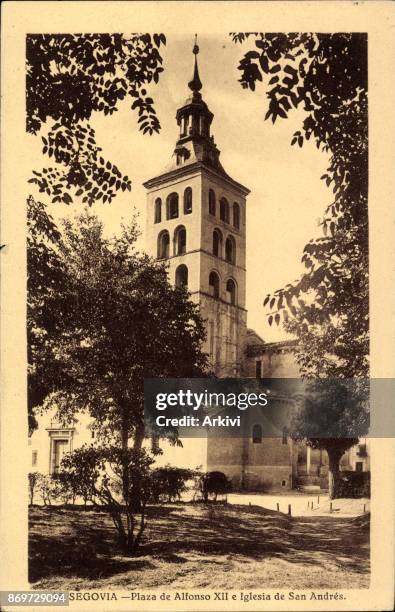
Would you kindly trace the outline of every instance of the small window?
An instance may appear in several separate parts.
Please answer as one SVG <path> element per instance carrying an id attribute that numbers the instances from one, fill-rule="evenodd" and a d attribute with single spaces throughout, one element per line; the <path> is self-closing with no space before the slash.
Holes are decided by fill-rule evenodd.
<path id="1" fill-rule="evenodd" d="M 216 214 L 216 199 L 214 191 L 211 188 L 209 191 L 209 212 L 210 214 L 215 216 Z"/>
<path id="2" fill-rule="evenodd" d="M 262 441 L 262 429 L 261 425 L 257 424 L 256 423 L 253 427 L 252 432 L 252 442 L 255 444 L 260 444 Z"/>
<path id="3" fill-rule="evenodd" d="M 174 254 L 176 255 L 180 255 L 185 254 L 186 250 L 186 230 L 184 226 L 180 226 L 175 230 L 174 237 Z"/>
<path id="4" fill-rule="evenodd" d="M 285 445 L 287 444 L 287 429 L 285 428 L 283 428 L 282 437 L 282 444 Z"/>
<path id="5" fill-rule="evenodd" d="M 222 253 L 222 236 L 221 232 L 217 229 L 216 228 L 213 232 L 213 255 L 218 256 L 216 257 L 221 257 Z"/>
<path id="6" fill-rule="evenodd" d="M 231 279 L 229 279 L 226 284 L 227 300 L 231 305 L 235 305 L 236 303 L 236 287 L 235 282 Z"/>
<path id="7" fill-rule="evenodd" d="M 37 466 L 38 452 L 36 451 L 32 451 L 32 465 L 33 467 Z"/>
<path id="8" fill-rule="evenodd" d="M 233 224 L 235 228 L 239 229 L 240 227 L 240 209 L 239 205 L 235 202 L 233 205 Z"/>
<path id="9" fill-rule="evenodd" d="M 220 219 L 226 223 L 229 223 L 229 204 L 226 198 L 221 198 L 220 203 Z"/>
<path id="10" fill-rule="evenodd" d="M 235 241 L 233 237 L 232 236 L 228 236 L 226 240 L 225 247 L 225 257 L 226 261 L 232 264 L 235 264 L 236 260 L 236 250 Z"/>
<path id="11" fill-rule="evenodd" d="M 363 472 L 363 462 L 356 462 L 355 468 L 357 472 Z"/>
<path id="12" fill-rule="evenodd" d="M 188 267 L 183 264 L 179 266 L 178 266 L 175 273 L 175 283 L 176 287 L 180 289 L 189 287 L 188 286 Z"/>
<path id="13" fill-rule="evenodd" d="M 169 253 L 170 237 L 168 231 L 164 231 L 160 233 L 158 237 L 157 254 L 158 259 L 165 259 L 169 257 Z"/>
<path id="14" fill-rule="evenodd" d="M 167 198 L 166 204 L 167 210 L 167 218 L 168 220 L 176 218 L 178 218 L 179 214 L 179 201 L 178 194 L 176 193 L 171 193 Z"/>
<path id="15" fill-rule="evenodd" d="M 255 364 L 256 368 L 256 378 L 258 378 L 258 379 L 262 378 L 262 361 L 258 360 Z"/>
<path id="16" fill-rule="evenodd" d="M 184 214 L 188 214 L 192 213 L 192 189 L 189 187 L 187 187 L 184 192 Z"/>
<path id="17" fill-rule="evenodd" d="M 209 278 L 210 293 L 214 298 L 218 299 L 219 297 L 219 284 L 220 286 L 219 278 L 216 272 L 211 272 Z"/>
<path id="18" fill-rule="evenodd" d="M 287 484 L 286 480 L 282 480 L 281 485 L 283 487 L 285 487 Z"/>
<path id="19" fill-rule="evenodd" d="M 162 202 L 160 198 L 157 198 L 155 201 L 155 215 L 154 222 L 156 223 L 160 223 L 161 221 L 162 206 Z"/>

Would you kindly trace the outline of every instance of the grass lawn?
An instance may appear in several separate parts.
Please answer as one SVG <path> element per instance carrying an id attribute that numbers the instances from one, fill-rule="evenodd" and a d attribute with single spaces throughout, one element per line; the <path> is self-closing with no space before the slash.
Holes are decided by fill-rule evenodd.
<path id="1" fill-rule="evenodd" d="M 35 507 L 30 510 L 30 579 L 34 588 L 75 590 L 82 589 L 128 589 L 172 588 L 179 589 L 205 588 L 226 589 L 283 588 L 291 589 L 314 588 L 367 588 L 369 584 L 369 515 L 356 518 L 332 517 L 290 517 L 255 506 L 205 506 L 180 503 L 151 508 L 146 537 L 138 557 L 132 558 L 123 556 L 114 544 L 115 531 L 107 514 L 102 512 Z"/>

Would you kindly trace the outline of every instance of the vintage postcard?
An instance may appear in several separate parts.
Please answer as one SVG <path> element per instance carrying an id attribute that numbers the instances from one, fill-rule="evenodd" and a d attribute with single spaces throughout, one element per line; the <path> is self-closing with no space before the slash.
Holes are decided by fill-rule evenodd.
<path id="1" fill-rule="evenodd" d="M 1 309 L 1 533 L 0 608 L 9 611 L 17 606 L 147 612 L 157 611 L 393 610 L 394 600 L 394 380 L 395 376 L 394 41 L 395 12 L 393 2 L 280 1 L 266 2 L 4 2 L 2 8 Z"/>

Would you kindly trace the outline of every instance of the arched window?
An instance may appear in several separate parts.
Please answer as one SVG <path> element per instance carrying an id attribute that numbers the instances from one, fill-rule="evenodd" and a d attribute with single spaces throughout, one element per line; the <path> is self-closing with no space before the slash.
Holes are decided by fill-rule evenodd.
<path id="1" fill-rule="evenodd" d="M 229 224 L 229 204 L 227 200 L 223 197 L 220 201 L 220 219 L 225 222 Z"/>
<path id="2" fill-rule="evenodd" d="M 214 256 L 221 257 L 222 255 L 222 235 L 220 231 L 221 230 L 215 229 L 213 232 L 213 244 L 212 251 Z"/>
<path id="3" fill-rule="evenodd" d="M 233 207 L 233 224 L 235 228 L 239 229 L 240 227 L 240 208 L 238 204 L 239 203 L 234 202 Z"/>
<path id="4" fill-rule="evenodd" d="M 188 214 L 192 213 L 192 189 L 189 187 L 187 187 L 184 192 L 184 214 Z"/>
<path id="5" fill-rule="evenodd" d="M 226 240 L 225 247 L 225 257 L 226 261 L 230 263 L 235 264 L 236 260 L 236 247 L 234 238 L 232 236 L 228 236 Z"/>
<path id="6" fill-rule="evenodd" d="M 255 444 L 260 444 L 262 441 L 262 426 L 259 424 L 255 424 L 252 429 L 252 442 Z"/>
<path id="7" fill-rule="evenodd" d="M 178 288 L 187 288 L 188 286 L 188 268 L 183 263 L 176 268 L 175 277 L 175 286 Z"/>
<path id="8" fill-rule="evenodd" d="M 214 191 L 211 188 L 209 191 L 209 212 L 210 214 L 215 216 L 216 212 L 216 199 Z"/>
<path id="9" fill-rule="evenodd" d="M 235 305 L 236 303 L 236 287 L 235 283 L 232 279 L 228 279 L 226 286 L 227 298 L 227 300 L 230 304 Z"/>
<path id="10" fill-rule="evenodd" d="M 158 236 L 157 251 L 157 255 L 158 259 L 164 259 L 169 257 L 169 251 L 170 239 L 169 232 L 167 231 L 162 231 Z"/>
<path id="11" fill-rule="evenodd" d="M 178 226 L 175 231 L 174 234 L 174 255 L 181 255 L 185 253 L 186 251 L 186 230 L 184 226 Z"/>
<path id="12" fill-rule="evenodd" d="M 160 198 L 157 198 L 155 201 L 155 209 L 154 222 L 156 223 L 160 223 L 161 221 L 162 206 L 162 202 Z"/>
<path id="13" fill-rule="evenodd" d="M 178 194 L 173 192 L 167 198 L 166 204 L 167 214 L 167 219 L 173 219 L 178 217 L 179 215 L 179 205 L 178 200 L 179 202 Z"/>
<path id="14" fill-rule="evenodd" d="M 212 271 L 209 276 L 209 281 L 210 293 L 214 298 L 218 299 L 219 297 L 219 291 L 220 283 L 218 274 L 216 272 Z"/>

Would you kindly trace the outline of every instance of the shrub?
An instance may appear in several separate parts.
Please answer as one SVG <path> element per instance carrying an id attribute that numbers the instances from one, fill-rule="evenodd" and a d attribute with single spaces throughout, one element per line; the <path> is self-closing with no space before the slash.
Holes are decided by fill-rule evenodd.
<path id="1" fill-rule="evenodd" d="M 40 479 L 42 475 L 37 471 L 33 472 L 28 473 L 29 494 L 29 505 L 32 506 L 34 502 L 34 494 L 37 486 L 38 486 Z"/>
<path id="2" fill-rule="evenodd" d="M 231 483 L 224 473 L 217 471 L 212 471 L 204 473 L 200 476 L 199 485 L 200 491 L 202 495 L 204 501 L 207 502 L 210 495 L 214 495 L 214 500 L 216 501 L 218 495 L 228 493 L 231 489 Z"/>
<path id="3" fill-rule="evenodd" d="M 353 498 L 370 497 L 370 472 L 342 471 L 340 474 L 340 478 L 339 489 L 340 497 Z"/>
<path id="4" fill-rule="evenodd" d="M 164 500 L 170 502 L 180 499 L 181 495 L 188 490 L 187 482 L 194 477 L 194 472 L 193 470 L 174 467 L 168 465 L 164 467 L 156 468 L 153 472 L 153 482 L 154 486 L 153 497 L 153 501 L 157 501 Z"/>
<path id="5" fill-rule="evenodd" d="M 57 480 L 56 476 L 39 474 L 38 483 L 38 489 L 40 493 L 43 503 L 47 506 L 51 506 L 53 501 L 61 498 L 62 494 L 62 488 L 60 484 Z"/>

